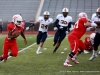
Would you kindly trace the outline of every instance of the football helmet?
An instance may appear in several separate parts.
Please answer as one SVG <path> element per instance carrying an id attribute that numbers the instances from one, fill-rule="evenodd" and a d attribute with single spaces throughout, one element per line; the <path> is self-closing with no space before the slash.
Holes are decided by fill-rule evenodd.
<path id="1" fill-rule="evenodd" d="M 79 12 L 78 18 L 88 18 L 87 14 L 83 12 L 81 12 L 80 14 Z"/>
<path id="2" fill-rule="evenodd" d="M 68 8 L 63 8 L 62 11 L 64 17 L 66 17 L 67 16 L 69 11 Z"/>
<path id="3" fill-rule="evenodd" d="M 69 12 L 69 9 L 68 8 L 64 8 L 63 7 L 62 12 Z"/>
<path id="4" fill-rule="evenodd" d="M 46 11 L 42 14 L 44 15 L 44 19 L 48 20 L 47 19 L 49 18 L 50 14 L 48 11 Z"/>
<path id="5" fill-rule="evenodd" d="M 100 17 L 100 6 L 96 11 L 96 13 L 99 19 Z"/>
<path id="6" fill-rule="evenodd" d="M 49 15 L 51 14 L 47 11 L 46 11 L 42 14 L 45 15 Z"/>
<path id="7" fill-rule="evenodd" d="M 16 25 L 20 27 L 22 22 L 22 17 L 18 14 L 14 15 L 12 18 L 12 22 Z"/>

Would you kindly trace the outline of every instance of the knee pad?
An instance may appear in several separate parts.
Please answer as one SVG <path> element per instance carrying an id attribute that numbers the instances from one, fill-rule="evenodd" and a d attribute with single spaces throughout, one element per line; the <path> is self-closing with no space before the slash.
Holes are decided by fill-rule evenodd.
<path id="1" fill-rule="evenodd" d="M 69 55 L 72 59 L 75 54 L 74 52 L 70 52 Z"/>
<path id="2" fill-rule="evenodd" d="M 83 52 L 83 50 L 78 50 L 79 54 Z"/>

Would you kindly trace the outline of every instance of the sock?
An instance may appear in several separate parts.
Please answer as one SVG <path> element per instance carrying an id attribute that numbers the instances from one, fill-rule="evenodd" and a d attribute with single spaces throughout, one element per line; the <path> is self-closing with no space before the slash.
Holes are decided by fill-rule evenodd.
<path id="1" fill-rule="evenodd" d="M 59 48 L 57 47 L 55 47 L 54 52 L 57 52 L 55 51 Z"/>
<path id="2" fill-rule="evenodd" d="M 13 56 L 11 52 L 9 52 L 8 54 L 8 58 L 10 56 Z"/>
<path id="3" fill-rule="evenodd" d="M 93 55 L 97 54 L 97 51 L 95 50 L 93 50 L 93 54 L 91 55 Z"/>
<path id="4" fill-rule="evenodd" d="M 70 61 L 67 59 L 66 58 L 65 63 Z"/>
<path id="5" fill-rule="evenodd" d="M 74 58 L 78 57 L 77 56 L 76 53 L 73 57 Z"/>
<path id="6" fill-rule="evenodd" d="M 40 46 L 39 46 L 36 52 L 39 52 L 41 48 Z"/>

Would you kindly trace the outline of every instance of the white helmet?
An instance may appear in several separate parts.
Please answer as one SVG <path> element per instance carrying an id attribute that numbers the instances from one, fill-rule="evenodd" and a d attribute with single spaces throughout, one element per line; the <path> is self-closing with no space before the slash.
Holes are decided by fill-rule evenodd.
<path id="1" fill-rule="evenodd" d="M 96 13 L 99 19 L 100 17 L 100 7 L 99 7 L 96 12 Z"/>
<path id="2" fill-rule="evenodd" d="M 96 34 L 94 33 L 93 32 L 90 36 L 90 41 L 93 41 Z"/>
<path id="3" fill-rule="evenodd" d="M 22 18 L 19 14 L 17 14 L 12 17 L 12 21 L 15 25 L 20 26 L 21 26 Z"/>
<path id="4" fill-rule="evenodd" d="M 78 17 L 81 18 L 88 18 L 87 14 L 83 12 L 82 12 L 80 13 L 79 13 Z"/>
<path id="5" fill-rule="evenodd" d="M 47 11 L 46 11 L 42 14 L 45 15 L 49 15 L 51 14 Z"/>
<path id="6" fill-rule="evenodd" d="M 100 12 L 100 6 L 96 11 L 96 12 Z"/>
<path id="7" fill-rule="evenodd" d="M 68 8 L 64 8 L 63 7 L 62 12 L 69 12 L 69 9 Z"/>

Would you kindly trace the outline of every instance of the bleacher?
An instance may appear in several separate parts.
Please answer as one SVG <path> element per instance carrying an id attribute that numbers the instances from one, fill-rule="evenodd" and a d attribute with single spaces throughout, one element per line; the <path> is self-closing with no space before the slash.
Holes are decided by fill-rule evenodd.
<path id="1" fill-rule="evenodd" d="M 77 19 L 77 15 L 81 12 L 86 12 L 89 18 L 91 18 L 91 15 L 96 12 L 96 10 L 99 6 L 100 8 L 100 0 L 44 0 L 44 2 L 41 13 L 40 12 L 40 16 L 42 16 L 44 11 L 49 11 L 50 13 L 50 17 L 54 19 L 54 22 L 58 13 L 59 14 L 60 14 L 63 8 L 66 7 L 69 9 L 69 15 L 71 15 L 73 19 L 73 21 L 76 21 Z M 29 23 L 29 22 L 32 18 L 34 21 L 37 13 L 37 11 L 39 7 L 40 3 L 43 0 L 0 0 L 0 19 L 4 20 L 2 21 L 6 21 L 10 22 L 12 20 L 12 16 L 15 14 L 22 14 L 22 15 L 25 20 L 25 21 Z M 49 30 L 53 30 L 52 28 L 54 27 L 49 27 Z M 35 30 L 38 30 L 38 28 L 36 25 Z M 4 30 L 6 30 L 5 25 L 4 28 L 3 26 Z M 6 25 L 6 24 L 7 23 L 3 24 Z M 28 25 L 27 23 L 26 26 Z"/>
<path id="2" fill-rule="evenodd" d="M 41 0 L 0 0 L 0 19 L 2 19 L 4 21 L 9 21 L 7 22 L 11 21 L 13 15 L 16 14 L 22 14 L 22 15 L 26 22 L 29 22 L 31 20 L 29 19 L 34 19 L 37 12 L 38 8 L 39 5 Z"/>
<path id="3" fill-rule="evenodd" d="M 52 17 L 55 21 L 55 19 L 57 15 L 57 14 L 61 13 L 62 8 L 67 7 L 69 10 L 69 16 L 70 14 L 73 18 L 73 21 L 76 21 L 77 19 L 77 15 L 81 12 L 86 12 L 89 18 L 91 18 L 91 15 L 96 12 L 96 10 L 99 6 L 100 8 L 100 0 L 45 0 L 44 3 L 41 13 L 41 16 L 45 10 L 49 11 L 51 15 L 49 16 Z"/>

